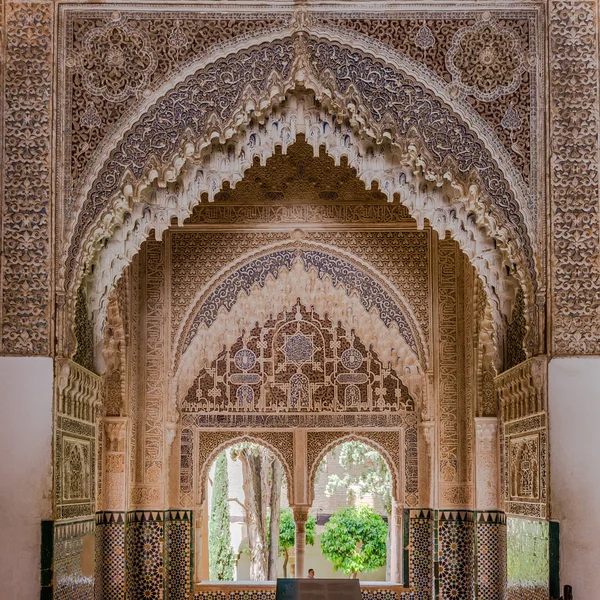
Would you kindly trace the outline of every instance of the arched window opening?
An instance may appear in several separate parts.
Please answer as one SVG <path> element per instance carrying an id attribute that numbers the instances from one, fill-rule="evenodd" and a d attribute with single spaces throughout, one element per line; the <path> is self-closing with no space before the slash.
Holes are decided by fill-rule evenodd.
<path id="1" fill-rule="evenodd" d="M 233 445 L 219 454 L 210 468 L 207 480 L 207 506 L 205 523 L 208 537 L 208 570 L 208 580 L 213 581 L 262 581 L 273 580 L 283 575 L 289 564 L 289 553 L 286 561 L 288 515 L 289 509 L 287 489 L 288 484 L 284 469 L 280 461 L 268 448 L 254 442 L 242 442 Z M 294 528 L 293 517 L 290 527 Z"/>
<path id="2" fill-rule="evenodd" d="M 348 441 L 338 445 L 324 456 L 317 468 L 314 486 L 314 498 L 312 509 L 317 525 L 317 540 L 314 547 L 306 549 L 306 568 L 317 565 L 320 577 L 358 578 L 368 581 L 390 581 L 390 567 L 392 523 L 392 478 L 387 462 L 379 452 L 369 445 L 359 441 Z"/>

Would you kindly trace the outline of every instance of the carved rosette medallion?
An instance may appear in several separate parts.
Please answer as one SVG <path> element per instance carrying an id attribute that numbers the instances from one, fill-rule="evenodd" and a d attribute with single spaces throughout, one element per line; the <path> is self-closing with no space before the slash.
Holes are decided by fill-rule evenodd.
<path id="1" fill-rule="evenodd" d="M 461 93 L 473 96 L 482 101 L 490 102 L 502 96 L 515 92 L 521 84 L 521 77 L 528 67 L 527 57 L 516 34 L 512 29 L 502 26 L 490 19 L 482 19 L 473 25 L 460 29 L 455 35 L 446 57 L 446 65 L 453 78 L 452 85 L 456 85 Z"/>
<path id="2" fill-rule="evenodd" d="M 83 39 L 83 52 L 76 56 L 76 66 L 82 77 L 82 82 L 85 88 L 90 94 L 101 97 L 110 102 L 122 102 L 133 96 L 139 97 L 148 87 L 152 75 L 156 69 L 158 60 L 146 33 L 121 21 L 119 15 L 115 14 L 113 20 L 102 27 L 96 28 L 88 32 Z"/>

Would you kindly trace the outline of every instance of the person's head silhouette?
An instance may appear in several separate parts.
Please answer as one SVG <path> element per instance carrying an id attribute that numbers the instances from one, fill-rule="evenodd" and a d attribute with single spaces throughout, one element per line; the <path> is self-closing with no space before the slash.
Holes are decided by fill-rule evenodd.
<path id="1" fill-rule="evenodd" d="M 308 578 L 313 579 L 315 574 L 314 569 L 312 569 L 312 568 L 308 570 Z"/>

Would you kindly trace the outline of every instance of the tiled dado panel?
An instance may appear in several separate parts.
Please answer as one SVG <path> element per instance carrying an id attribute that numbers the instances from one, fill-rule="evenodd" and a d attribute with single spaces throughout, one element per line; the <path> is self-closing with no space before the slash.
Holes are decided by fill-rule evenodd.
<path id="1" fill-rule="evenodd" d="M 125 534 L 125 574 L 128 600 L 140 600 L 150 598 L 154 600 L 178 600 L 187 599 L 190 593 L 192 553 L 191 511 L 136 511 L 127 514 Z"/>
<path id="2" fill-rule="evenodd" d="M 53 553 L 54 583 L 53 595 L 48 592 L 48 588 L 42 588 L 42 598 L 52 598 L 56 600 L 94 600 L 94 587 L 93 566 L 94 562 L 93 551 L 94 519 L 68 523 L 53 524 Z"/>
<path id="3" fill-rule="evenodd" d="M 475 565 L 475 599 L 480 600 L 497 600 L 505 598 L 506 590 L 506 517 L 504 513 L 491 511 L 477 513 L 476 522 Z"/>
<path id="4" fill-rule="evenodd" d="M 413 588 L 413 593 L 401 596 L 409 600 L 430 600 L 432 594 L 434 577 L 433 534 L 434 529 L 433 524 L 434 512 L 428 509 L 404 510 L 404 558 L 403 565 L 405 586 Z"/>
<path id="5" fill-rule="evenodd" d="M 469 599 L 473 596 L 474 573 L 474 513 L 470 511 L 449 511 L 436 511 L 436 519 L 434 523 L 435 565 L 435 598 L 441 600 Z"/>
<path id="6" fill-rule="evenodd" d="M 192 511 L 166 511 L 165 516 L 165 555 L 164 559 L 166 570 L 165 591 L 167 600 L 188 600 L 191 588 L 191 578 L 193 559 L 192 528 Z"/>
<path id="7" fill-rule="evenodd" d="M 103 512 L 96 515 L 95 564 L 95 577 L 96 581 L 95 594 L 96 600 L 124 600 L 125 593 L 125 512 Z"/>

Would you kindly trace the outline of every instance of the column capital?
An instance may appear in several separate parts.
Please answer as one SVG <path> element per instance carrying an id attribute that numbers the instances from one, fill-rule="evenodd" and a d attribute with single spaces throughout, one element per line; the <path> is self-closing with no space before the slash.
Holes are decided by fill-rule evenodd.
<path id="1" fill-rule="evenodd" d="M 306 505 L 292 505 L 291 508 L 293 512 L 295 522 L 297 525 L 301 523 L 304 524 L 306 523 L 308 519 L 310 506 Z"/>

